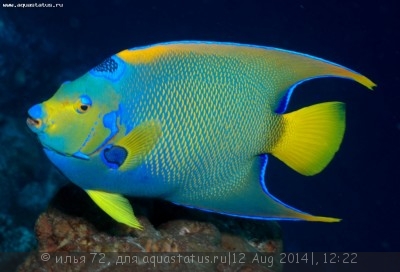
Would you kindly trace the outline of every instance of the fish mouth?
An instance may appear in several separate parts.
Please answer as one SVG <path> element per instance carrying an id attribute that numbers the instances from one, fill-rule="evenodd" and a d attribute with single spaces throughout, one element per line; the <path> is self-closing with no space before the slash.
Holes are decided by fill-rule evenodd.
<path id="1" fill-rule="evenodd" d="M 37 126 L 41 123 L 39 121 L 31 117 L 28 117 L 26 121 L 27 125 L 30 126 Z"/>
<path id="2" fill-rule="evenodd" d="M 42 126 L 42 123 L 40 119 L 36 119 L 31 117 L 30 115 L 26 120 L 26 123 L 27 125 L 32 131 L 37 132 L 39 131 L 41 126 Z"/>
<path id="3" fill-rule="evenodd" d="M 43 124 L 41 119 L 36 119 L 29 115 L 26 120 L 26 123 L 30 130 L 38 136 L 44 150 L 48 150 L 47 151 L 56 153 L 60 155 L 65 156 L 74 157 L 79 159 L 88 160 L 90 159 L 89 155 L 83 153 L 78 150 L 78 151 L 72 154 L 66 153 L 62 151 L 56 149 L 51 146 L 47 145 L 45 140 L 43 140 L 43 135 L 45 139 L 46 138 L 43 131 Z"/>

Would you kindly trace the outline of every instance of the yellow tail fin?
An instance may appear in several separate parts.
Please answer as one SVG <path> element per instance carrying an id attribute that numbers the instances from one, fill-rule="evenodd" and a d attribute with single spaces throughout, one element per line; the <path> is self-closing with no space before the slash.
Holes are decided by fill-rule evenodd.
<path id="1" fill-rule="evenodd" d="M 344 134 L 345 126 L 345 105 L 340 102 L 328 102 L 306 107 L 283 115 L 284 123 L 284 132 L 280 139 L 273 148 L 271 153 L 290 167 L 302 174 L 307 176 L 316 174 L 323 170 L 332 159 L 334 155 L 339 148 Z"/>

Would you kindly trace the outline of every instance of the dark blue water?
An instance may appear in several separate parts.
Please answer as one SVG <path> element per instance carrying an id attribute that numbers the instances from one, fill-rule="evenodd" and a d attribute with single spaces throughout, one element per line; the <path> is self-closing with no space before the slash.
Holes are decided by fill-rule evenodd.
<path id="1" fill-rule="evenodd" d="M 399 195 L 400 116 L 399 110 L 400 100 L 398 65 L 400 61 L 399 8 L 395 1 L 255 1 L 121 1 L 86 1 L 82 3 L 59 0 L 63 8 L 0 8 L 0 202 L 0 251 L 27 251 L 34 244 L 33 227 L 38 214 L 45 209 L 50 198 L 65 181 L 52 167 L 41 152 L 39 145 L 24 126 L 26 111 L 30 106 L 51 96 L 64 80 L 73 80 L 111 55 L 123 49 L 165 41 L 190 40 L 226 41 L 279 47 L 311 54 L 342 64 L 371 78 L 378 86 L 375 91 L 370 91 L 353 82 L 337 79 L 321 79 L 301 84 L 293 95 L 289 110 L 324 101 L 338 100 L 347 103 L 347 129 L 341 149 L 325 171 L 315 177 L 302 177 L 275 159 L 271 159 L 267 173 L 268 186 L 274 194 L 287 203 L 297 208 L 315 214 L 343 218 L 343 222 L 334 224 L 299 222 L 282 222 L 287 251 L 400 251 L 399 221 L 400 207 Z"/>

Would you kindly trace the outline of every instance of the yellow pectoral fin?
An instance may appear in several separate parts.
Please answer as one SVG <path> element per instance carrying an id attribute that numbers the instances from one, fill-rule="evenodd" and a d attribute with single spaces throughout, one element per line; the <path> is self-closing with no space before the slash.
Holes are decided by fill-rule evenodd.
<path id="1" fill-rule="evenodd" d="M 345 128 L 345 113 L 344 104 L 339 102 L 328 102 L 306 107 L 283 115 L 284 121 L 284 131 L 281 138 L 271 152 L 276 157 L 298 172 L 304 175 L 313 175 L 318 173 L 324 169 L 331 160 L 341 144 Z"/>
<path id="2" fill-rule="evenodd" d="M 136 127 L 120 140 L 114 144 L 115 146 L 120 147 L 126 150 L 127 154 L 125 159 L 119 168 L 122 171 L 134 168 L 141 164 L 145 158 L 150 152 L 154 147 L 160 138 L 162 133 L 161 126 L 159 122 L 153 120 L 151 121 L 144 122 Z"/>
<path id="3" fill-rule="evenodd" d="M 127 225 L 133 228 L 139 229 L 143 229 L 142 225 L 138 221 L 134 214 L 131 206 L 129 202 L 126 198 L 121 195 L 117 194 L 104 192 L 105 191 L 85 190 L 91 198 L 99 207 L 116 221 Z"/>

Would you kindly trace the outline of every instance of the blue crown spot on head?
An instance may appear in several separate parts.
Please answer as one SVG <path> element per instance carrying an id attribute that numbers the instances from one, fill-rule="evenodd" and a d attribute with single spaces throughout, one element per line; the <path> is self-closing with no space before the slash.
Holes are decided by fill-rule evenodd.
<path id="1" fill-rule="evenodd" d="M 111 56 L 113 57 L 108 58 L 100 64 L 95 67 L 91 70 L 90 69 L 90 74 L 97 77 L 103 77 L 109 80 L 114 82 L 120 79 L 123 74 L 125 70 L 125 63 L 119 58 L 115 56 Z"/>
<path id="2" fill-rule="evenodd" d="M 111 58 L 108 58 L 100 64 L 94 68 L 92 69 L 95 70 L 97 72 L 107 72 L 111 73 L 117 70 L 118 66 L 117 62 Z"/>

